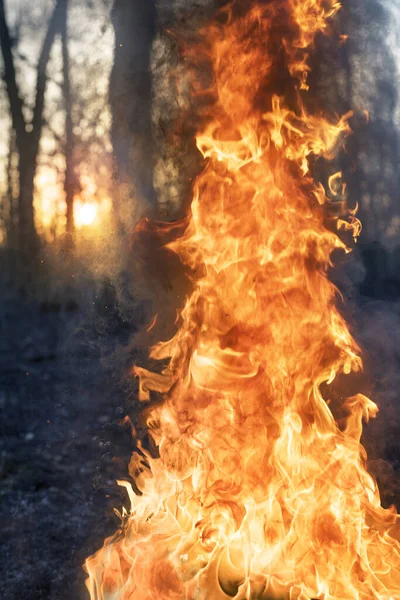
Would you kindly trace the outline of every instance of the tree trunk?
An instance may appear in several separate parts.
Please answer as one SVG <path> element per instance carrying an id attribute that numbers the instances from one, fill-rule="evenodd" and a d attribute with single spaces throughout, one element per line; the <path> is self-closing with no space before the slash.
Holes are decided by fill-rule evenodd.
<path id="1" fill-rule="evenodd" d="M 152 43 L 157 30 L 157 16 L 154 0 L 115 0 L 112 15 L 112 19 L 115 32 L 115 43 L 114 62 L 110 80 L 110 103 L 112 114 L 112 139 L 114 154 L 115 195 L 117 222 L 122 232 L 130 231 L 136 219 L 155 205 L 155 195 L 153 187 L 153 157 L 151 116 L 152 112 L 152 82 L 150 70 Z"/>
<path id="2" fill-rule="evenodd" d="M 62 17 L 61 33 L 62 47 L 63 73 L 63 93 L 65 112 L 65 171 L 64 186 L 66 206 L 66 221 L 67 247 L 71 248 L 74 243 L 74 197 L 76 186 L 76 176 L 74 166 L 74 142 L 72 112 L 72 103 L 70 79 L 70 66 L 68 40 L 68 0 L 66 0 Z"/>
<path id="3" fill-rule="evenodd" d="M 39 242 L 35 226 L 33 201 L 34 197 L 34 182 L 36 170 L 37 152 L 28 136 L 28 138 L 24 148 L 19 147 L 19 192 L 18 205 L 19 227 L 19 250 L 24 258 L 33 256 L 38 252 Z"/>
<path id="4" fill-rule="evenodd" d="M 7 185 L 8 213 L 6 219 L 7 243 L 9 247 L 15 249 L 16 245 L 15 233 L 15 200 L 16 196 L 15 191 L 15 174 L 14 157 L 16 152 L 15 137 L 15 133 L 12 127 L 10 127 L 9 136 L 9 145 L 6 169 Z"/>
<path id="5" fill-rule="evenodd" d="M 60 26 L 60 16 L 67 0 L 57 0 L 56 4 L 48 25 L 38 61 L 35 100 L 32 122 L 30 124 L 31 131 L 27 132 L 27 125 L 23 113 L 23 106 L 17 82 L 12 47 L 12 43 L 5 12 L 4 0 L 0 0 L 0 43 L 4 66 L 4 76 L 8 97 L 13 128 L 15 132 L 16 145 L 19 156 L 19 201 L 18 205 L 19 217 L 19 245 L 23 260 L 28 261 L 36 254 L 39 247 L 39 241 L 35 226 L 33 205 L 34 197 L 34 185 L 43 121 L 43 116 L 47 76 L 46 72 L 52 46 Z"/>

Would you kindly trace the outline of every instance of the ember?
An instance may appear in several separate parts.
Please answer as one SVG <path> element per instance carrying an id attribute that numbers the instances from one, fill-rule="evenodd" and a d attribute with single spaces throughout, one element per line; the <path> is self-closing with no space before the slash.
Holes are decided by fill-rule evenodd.
<path id="1" fill-rule="evenodd" d="M 335 304 L 337 291 L 327 276 L 332 250 L 350 251 L 351 238 L 360 234 L 360 224 L 351 210 L 344 208 L 345 189 L 337 172 L 330 178 L 330 194 L 341 200 L 341 216 L 326 218 L 327 197 L 324 188 L 312 178 L 310 157 L 332 158 L 349 130 L 349 114 L 335 123 L 307 111 L 303 96 L 308 88 L 309 55 L 316 33 L 325 31 L 340 5 L 332 0 L 279 0 L 254 3 L 244 11 L 242 2 L 232 2 L 202 33 L 203 45 L 195 51 L 213 63 L 214 88 L 197 90 L 213 98 L 206 126 L 197 134 L 197 145 L 208 164 L 195 183 L 189 223 L 182 237 L 168 245 L 196 275 L 193 290 L 182 312 L 175 337 L 152 348 L 150 357 L 170 362 L 160 375 L 137 366 L 133 370 L 140 379 L 140 400 L 150 402 L 152 392 L 164 393 L 164 401 L 148 410 L 147 424 L 161 457 L 154 459 L 138 440 L 129 468 L 140 494 L 136 496 L 129 482 L 119 481 L 129 495 L 131 507 L 123 512 L 121 530 L 85 563 L 89 574 L 88 586 L 92 600 L 167 599 L 279 598 L 341 600 L 400 599 L 400 547 L 395 538 L 396 509 L 382 509 L 377 485 L 365 468 L 365 453 L 360 443 L 363 422 L 376 415 L 378 406 L 361 394 L 343 400 L 340 423 L 336 421 L 330 409 L 329 386 L 338 375 L 361 370 L 360 352 Z M 292 77 L 294 93 L 273 93 L 275 78 L 283 68 Z"/>

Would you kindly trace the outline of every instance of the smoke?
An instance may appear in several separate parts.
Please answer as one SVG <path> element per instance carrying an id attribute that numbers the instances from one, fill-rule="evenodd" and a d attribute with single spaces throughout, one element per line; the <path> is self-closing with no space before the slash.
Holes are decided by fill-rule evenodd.
<path id="1" fill-rule="evenodd" d="M 356 123 L 341 166 L 348 184 L 349 196 L 354 205 L 358 204 L 363 228 L 359 244 L 352 255 L 332 274 L 346 299 L 344 310 L 364 354 L 364 388 L 379 405 L 381 413 L 366 428 L 363 441 L 367 448 L 370 468 L 378 479 L 386 506 L 393 502 L 400 506 L 400 455 L 398 445 L 400 430 L 400 304 L 400 217 L 398 156 L 399 146 L 400 104 L 397 87 L 400 71 L 400 2 L 396 0 L 351 0 L 343 2 L 336 27 L 349 38 L 337 51 L 329 38 L 322 36 L 317 40 L 318 50 L 311 80 L 321 111 L 333 115 L 353 110 L 357 114 L 368 110 L 369 122 Z M 156 134 L 158 159 L 156 165 L 155 178 L 161 204 L 172 214 L 181 214 L 183 201 L 190 194 L 191 182 L 199 168 L 199 161 L 190 136 L 190 128 L 180 128 L 181 137 L 172 144 L 168 132 L 184 112 L 190 113 L 190 99 L 185 96 L 185 71 L 178 59 L 176 40 L 162 35 L 155 43 L 152 64 L 155 90 L 154 123 Z M 172 18 L 181 25 L 196 28 L 207 15 L 207 2 L 196 8 L 192 2 L 186 2 L 164 17 L 169 26 Z M 165 289 L 149 292 L 163 306 L 181 306 L 181 299 L 171 293 L 165 302 Z M 180 96 L 176 95 L 176 83 L 180 76 Z M 179 272 L 179 266 L 175 265 L 173 273 Z M 154 341 L 159 332 L 153 331 Z"/>
<path id="2" fill-rule="evenodd" d="M 378 418 L 367 426 L 364 438 L 372 469 L 381 485 L 385 503 L 400 502 L 396 469 L 400 468 L 398 445 L 400 430 L 399 402 L 400 364 L 400 313 L 397 283 L 400 255 L 396 248 L 400 242 L 400 205 L 398 198 L 397 146 L 400 111 L 396 88 L 400 58 L 400 42 L 397 38 L 396 19 L 400 19 L 400 2 L 387 2 L 386 8 L 376 0 L 352 0 L 345 3 L 337 27 L 350 38 L 337 52 L 333 52 L 330 40 L 322 36 L 318 40 L 318 63 L 313 66 L 312 82 L 322 110 L 329 114 L 368 110 L 371 123 L 356 130 L 350 141 L 344 166 L 351 199 L 360 204 L 359 214 L 364 227 L 359 248 L 333 275 L 346 299 L 344 310 L 364 353 L 366 390 L 381 408 Z M 119 242 L 116 235 L 111 245 L 104 238 L 104 247 L 98 256 L 90 258 L 92 267 L 98 260 L 99 276 L 85 301 L 88 308 L 83 324 L 79 324 L 70 339 L 71 346 L 79 340 L 98 356 L 102 366 L 119 385 L 121 413 L 135 414 L 138 408 L 135 401 L 136 385 L 130 371 L 134 363 L 145 364 L 148 347 L 160 340 L 170 338 L 174 332 L 177 312 L 183 307 L 190 285 L 182 266 L 163 246 L 177 231 L 161 236 L 149 226 Z M 163 33 L 156 37 L 152 54 L 154 147 L 155 159 L 154 181 L 161 213 L 171 220 L 183 214 L 188 203 L 194 178 L 202 167 L 193 139 L 195 124 L 190 121 L 192 99 L 189 95 L 185 65 L 179 58 L 179 36 L 165 33 L 166 28 L 183 31 L 188 35 L 206 23 L 210 13 L 210 3 L 182 2 L 160 7 Z M 150 332 L 144 331 L 156 314 L 157 318 Z"/>
<path id="3" fill-rule="evenodd" d="M 356 335 L 364 351 L 364 361 L 365 375 L 371 395 L 377 403 L 380 409 L 376 420 L 369 423 L 364 434 L 364 441 L 369 457 L 369 468 L 378 480 L 383 498 L 383 502 L 387 505 L 394 503 L 398 508 L 400 504 L 400 455 L 399 451 L 400 415 L 400 302 L 368 301 L 360 307 L 356 320 Z"/>

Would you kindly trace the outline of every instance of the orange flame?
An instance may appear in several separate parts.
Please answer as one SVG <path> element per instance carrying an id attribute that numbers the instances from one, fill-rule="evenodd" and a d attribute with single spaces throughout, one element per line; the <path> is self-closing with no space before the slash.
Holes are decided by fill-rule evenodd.
<path id="1" fill-rule="evenodd" d="M 154 346 L 151 358 L 169 361 L 169 366 L 159 375 L 135 366 L 142 402 L 150 401 L 152 392 L 165 393 L 164 402 L 150 407 L 146 421 L 161 456 L 155 460 L 139 443 L 129 466 L 139 494 L 135 494 L 129 482 L 118 482 L 127 489 L 131 507 L 123 512 L 121 529 L 86 565 L 89 575 L 88 586 L 92 600 L 192 600 L 254 599 L 400 600 L 400 544 L 393 538 L 397 517 L 396 509 L 383 510 L 376 483 L 365 469 L 365 453 L 360 443 L 363 422 L 376 415 L 378 407 L 362 394 L 346 399 L 341 410 L 348 416 L 337 423 L 322 392 L 339 374 L 357 371 L 362 367 L 359 350 L 335 304 L 337 291 L 326 275 L 333 249 L 350 250 L 336 232 L 344 229 L 357 236 L 361 228 L 352 211 L 333 219 L 336 229 L 326 224 L 324 212 L 328 201 L 324 188 L 311 177 L 309 158 L 314 155 L 332 158 L 341 138 L 349 132 L 348 115 L 335 124 L 308 113 L 296 92 L 296 102 L 268 93 L 269 78 L 284 53 L 284 64 L 299 88 L 307 89 L 308 53 L 316 33 L 327 29 L 327 20 L 340 6 L 331 0 L 280 0 L 255 5 L 244 14 L 236 1 L 202 35 L 214 72 L 212 117 L 197 138 L 197 145 L 208 163 L 195 185 L 190 220 L 184 235 L 168 246 L 197 274 L 193 290 L 182 312 L 179 329 L 173 339 Z M 270 53 L 270 42 L 281 22 L 287 23 L 278 54 Z M 337 173 L 329 180 L 330 194 L 341 198 L 346 193 Z M 259 94 L 265 94 L 270 110 L 260 108 Z"/>

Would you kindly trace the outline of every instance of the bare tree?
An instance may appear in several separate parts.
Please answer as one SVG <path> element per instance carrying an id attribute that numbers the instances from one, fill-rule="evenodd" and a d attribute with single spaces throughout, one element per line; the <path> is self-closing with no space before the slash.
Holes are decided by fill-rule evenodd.
<path id="1" fill-rule="evenodd" d="M 15 246 L 15 172 L 14 157 L 16 152 L 15 141 L 15 131 L 10 126 L 9 144 L 6 168 L 7 186 L 7 203 L 8 213 L 5 217 L 5 230 L 7 233 L 7 242 L 13 249 Z"/>
<path id="2" fill-rule="evenodd" d="M 42 132 L 47 76 L 46 72 L 52 46 L 56 36 L 59 32 L 62 13 L 65 9 L 66 0 L 57 0 L 48 24 L 37 65 L 37 72 L 34 107 L 31 121 L 27 122 L 23 110 L 24 106 L 17 80 L 13 51 L 13 45 L 7 20 L 4 0 L 0 0 L 0 43 L 4 66 L 4 79 L 7 91 L 13 128 L 15 133 L 15 141 L 19 159 L 19 191 L 18 206 L 19 228 L 19 246 L 23 255 L 30 256 L 38 250 L 38 238 L 35 226 L 33 205 L 34 193 L 34 181 L 36 172 L 40 141 Z"/>
<path id="3" fill-rule="evenodd" d="M 110 80 L 110 103 L 112 114 L 112 142 L 114 150 L 117 212 L 121 214 L 119 225 L 123 228 L 125 224 L 130 225 L 129 211 L 135 213 L 134 203 L 150 206 L 154 201 L 153 178 L 153 158 L 151 117 L 152 95 L 152 85 L 150 69 L 150 59 L 153 40 L 157 30 L 157 16 L 155 0 L 114 0 L 112 19 L 115 32 L 115 41 L 114 62 Z"/>
<path id="4" fill-rule="evenodd" d="M 61 27 L 62 55 L 63 69 L 63 95 L 65 111 L 65 171 L 64 186 L 66 206 L 66 222 L 67 244 L 70 248 L 73 244 L 74 232 L 74 219 L 73 206 L 75 193 L 78 187 L 77 182 L 77 178 L 74 163 L 74 135 L 73 130 L 72 107 L 71 85 L 70 78 L 70 59 L 68 41 L 68 0 L 65 0 L 63 8 Z"/>

